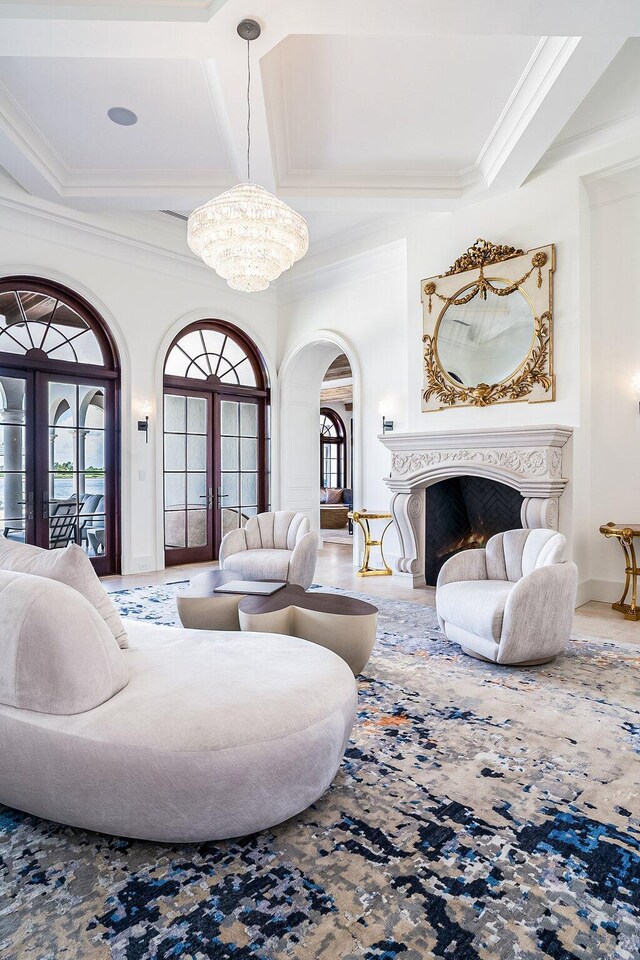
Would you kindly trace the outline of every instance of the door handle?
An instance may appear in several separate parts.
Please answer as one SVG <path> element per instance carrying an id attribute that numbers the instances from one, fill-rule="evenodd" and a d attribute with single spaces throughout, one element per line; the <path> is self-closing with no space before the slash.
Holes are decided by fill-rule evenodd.
<path id="1" fill-rule="evenodd" d="M 223 507 L 224 506 L 222 502 L 222 500 L 227 499 L 228 495 L 222 493 L 222 488 L 220 487 L 219 486 L 217 495 L 218 497 L 218 507 L 219 509 Z"/>
<path id="2" fill-rule="evenodd" d="M 207 509 L 213 509 L 214 505 L 214 499 L 213 488 L 209 488 L 208 494 L 198 496 L 201 499 L 207 499 Z"/>
<path id="3" fill-rule="evenodd" d="M 49 520 L 49 494 L 47 491 L 43 491 L 42 498 L 42 520 Z"/>
<path id="4" fill-rule="evenodd" d="M 27 520 L 34 520 L 34 492 L 27 492 L 27 500 L 18 501 L 18 505 L 27 505 L 26 516 Z"/>

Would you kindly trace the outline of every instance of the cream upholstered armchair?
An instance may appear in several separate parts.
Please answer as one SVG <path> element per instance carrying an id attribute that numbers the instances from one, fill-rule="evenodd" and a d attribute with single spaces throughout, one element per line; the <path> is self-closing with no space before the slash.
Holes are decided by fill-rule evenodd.
<path id="1" fill-rule="evenodd" d="M 563 535 L 548 529 L 520 529 L 498 534 L 490 539 L 485 549 L 464 551 L 450 558 L 442 567 L 437 581 L 436 606 L 440 625 L 448 638 L 460 644 L 464 652 L 472 656 L 501 664 L 526 665 L 546 662 L 562 651 L 570 635 L 577 590 L 577 569 L 574 563 L 565 561 L 566 540 Z"/>
<path id="2" fill-rule="evenodd" d="M 313 580 L 319 543 L 317 534 L 310 531 L 310 521 L 304 514 L 286 511 L 259 514 L 249 518 L 243 528 L 234 529 L 223 538 L 219 554 L 220 568 L 238 574 L 239 579 L 250 580 L 285 580 L 308 589 Z"/>

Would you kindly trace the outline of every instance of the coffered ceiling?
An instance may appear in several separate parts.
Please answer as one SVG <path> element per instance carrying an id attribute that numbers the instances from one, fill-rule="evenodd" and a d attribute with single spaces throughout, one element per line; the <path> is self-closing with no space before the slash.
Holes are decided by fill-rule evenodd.
<path id="1" fill-rule="evenodd" d="M 448 210 L 487 194 L 512 189 L 524 181 L 558 137 L 572 142 L 590 128 L 589 111 L 580 106 L 629 38 L 640 34 L 640 4 L 630 0 L 539 0 L 535 3 L 489 0 L 323 0 L 226 0 L 122 0 L 116 3 L 82 0 L 13 3 L 0 0 L 0 163 L 30 194 L 84 208 L 187 211 L 246 176 L 246 48 L 234 31 L 239 20 L 250 15 L 261 22 L 263 34 L 253 45 L 252 176 L 310 218 L 313 242 L 426 209 Z M 627 85 L 630 72 L 639 83 L 638 49 L 628 45 L 612 67 Z M 127 107 L 139 116 L 135 126 L 119 127 L 107 119 L 108 108 Z M 615 99 L 604 79 L 595 91 L 596 126 L 603 123 L 597 101 Z M 627 96 L 623 112 L 633 109 Z"/>

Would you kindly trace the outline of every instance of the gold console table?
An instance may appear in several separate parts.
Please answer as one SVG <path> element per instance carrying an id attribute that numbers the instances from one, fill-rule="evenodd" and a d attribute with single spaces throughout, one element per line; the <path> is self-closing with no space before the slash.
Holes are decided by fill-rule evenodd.
<path id="1" fill-rule="evenodd" d="M 386 562 L 383 551 L 383 542 L 386 532 L 393 521 L 391 513 L 372 512 L 362 510 L 349 512 L 349 518 L 358 524 L 362 530 L 364 537 L 364 551 L 362 565 L 357 572 L 356 576 L 385 576 L 392 575 L 392 571 Z M 369 521 L 374 520 L 386 520 L 390 520 L 383 529 L 379 539 L 372 539 Z M 383 568 L 374 568 L 369 565 L 371 547 L 379 546 Z"/>
<path id="2" fill-rule="evenodd" d="M 636 555 L 633 541 L 635 537 L 640 537 L 640 524 L 617 525 L 611 521 L 610 523 L 600 526 L 599 530 L 605 537 L 618 539 L 625 555 L 625 585 L 620 601 L 612 604 L 612 608 L 623 613 L 625 619 L 635 621 L 640 620 L 640 611 L 637 607 L 637 579 L 640 572 L 637 565 Z M 626 602 L 630 587 L 631 589 L 631 604 Z"/>

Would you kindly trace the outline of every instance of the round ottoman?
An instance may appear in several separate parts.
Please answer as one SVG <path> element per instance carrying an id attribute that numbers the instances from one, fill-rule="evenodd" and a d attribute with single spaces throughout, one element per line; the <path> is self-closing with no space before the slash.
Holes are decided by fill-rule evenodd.
<path id="1" fill-rule="evenodd" d="M 129 620 L 126 624 L 131 648 L 123 651 L 131 680 L 122 690 L 94 709 L 76 715 L 51 715 L 0 705 L 0 767 L 2 774 L 0 802 L 52 820 L 105 833 L 166 842 L 208 841 L 240 836 L 269 828 L 301 812 L 325 792 L 338 770 L 355 719 L 356 687 L 351 670 L 341 658 L 320 646 L 289 636 L 184 630 Z"/>

